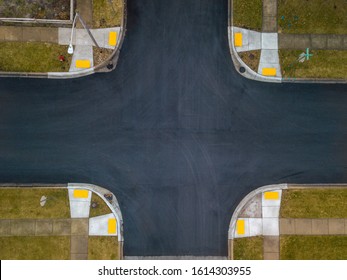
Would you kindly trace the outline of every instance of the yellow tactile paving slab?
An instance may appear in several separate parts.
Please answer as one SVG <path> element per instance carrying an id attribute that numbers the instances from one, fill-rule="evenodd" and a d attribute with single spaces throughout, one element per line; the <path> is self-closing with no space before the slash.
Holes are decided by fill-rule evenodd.
<path id="1" fill-rule="evenodd" d="M 88 198 L 89 192 L 88 190 L 76 190 L 78 189 L 74 190 L 73 194 L 74 198 Z"/>
<path id="2" fill-rule="evenodd" d="M 115 234 L 116 232 L 116 219 L 112 218 L 113 219 L 108 219 L 108 233 L 111 234 Z"/>
<path id="3" fill-rule="evenodd" d="M 279 198 L 279 193 L 277 192 L 265 192 L 264 194 L 264 198 L 267 200 L 278 200 Z"/>
<path id="4" fill-rule="evenodd" d="M 234 36 L 234 43 L 235 47 L 241 47 L 242 45 L 242 33 L 235 33 Z"/>
<path id="5" fill-rule="evenodd" d="M 91 66 L 91 64 L 89 60 L 76 60 L 76 67 L 79 68 L 90 68 Z"/>
<path id="6" fill-rule="evenodd" d="M 116 46 L 117 42 L 117 32 L 112 31 L 110 32 L 109 33 L 109 45 L 112 46 Z"/>
<path id="7" fill-rule="evenodd" d="M 267 76 L 276 76 L 276 68 L 263 68 L 262 71 L 262 75 Z"/>
<path id="8" fill-rule="evenodd" d="M 238 235 L 242 235 L 245 234 L 245 221 L 243 220 L 237 220 L 236 230 Z"/>

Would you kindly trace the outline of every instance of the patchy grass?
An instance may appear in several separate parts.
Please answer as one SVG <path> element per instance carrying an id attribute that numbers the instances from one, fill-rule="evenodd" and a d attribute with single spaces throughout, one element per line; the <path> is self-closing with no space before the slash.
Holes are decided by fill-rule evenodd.
<path id="1" fill-rule="evenodd" d="M 93 47 L 93 55 L 94 65 L 96 66 L 100 64 L 109 59 L 110 56 L 112 55 L 113 49 L 101 48 Z"/>
<path id="2" fill-rule="evenodd" d="M 119 247 L 118 240 L 116 236 L 90 236 L 88 239 L 88 259 L 91 260 L 119 260 L 120 256 L 119 255 Z"/>
<path id="3" fill-rule="evenodd" d="M 234 259 L 237 260 L 262 260 L 263 258 L 263 237 L 257 237 L 237 238 L 233 240 L 233 251 Z"/>
<path id="4" fill-rule="evenodd" d="M 69 69 L 71 61 L 71 56 L 67 52 L 67 46 L 63 46 L 56 44 L 33 42 L 0 42 L 0 71 L 27 72 L 67 72 Z M 59 56 L 62 55 L 66 58 L 64 62 L 59 61 Z"/>
<path id="5" fill-rule="evenodd" d="M 304 51 L 300 50 L 280 50 L 279 54 L 282 72 L 282 76 L 286 78 L 322 78 L 343 79 L 347 79 L 347 51 L 325 50 L 313 50 L 310 52 L 314 55 L 309 60 L 302 63 L 297 62 L 298 57 Z"/>
<path id="6" fill-rule="evenodd" d="M 91 203 L 96 202 L 98 206 L 95 208 L 90 207 L 90 217 L 93 217 L 107 214 L 111 213 L 111 211 L 109 207 L 107 205 L 99 196 L 94 193 L 92 193 Z"/>
<path id="7" fill-rule="evenodd" d="M 281 236 L 280 239 L 280 259 L 285 260 L 347 260 L 347 236 Z"/>
<path id="8" fill-rule="evenodd" d="M 252 50 L 254 51 L 250 51 L 240 52 L 238 53 L 240 57 L 253 71 L 257 72 L 258 70 L 259 63 L 260 59 L 260 55 L 261 51 L 259 50 Z"/>
<path id="9" fill-rule="evenodd" d="M 70 218 L 70 210 L 69 206 L 68 193 L 67 189 L 39 188 L 0 188 L 0 219 L 28 219 L 51 218 Z M 44 207 L 40 207 L 40 199 L 44 194 L 48 199 Z"/>
<path id="10" fill-rule="evenodd" d="M 262 0 L 233 0 L 233 25 L 238 27 L 250 29 L 258 31 L 261 31 L 262 25 Z"/>
<path id="11" fill-rule="evenodd" d="M 309 1 L 295 0 L 278 0 L 278 20 L 279 32 L 288 33 L 299 33 L 303 34 L 312 33 L 322 34 L 326 33 L 333 34 L 347 34 L 347 9 L 346 0 L 336 0 L 332 1 L 322 0 L 313 0 Z"/>
<path id="12" fill-rule="evenodd" d="M 323 189 L 295 189 L 283 190 L 280 214 L 281 218 L 347 218 L 347 188 L 336 189 L 332 188 L 325 188 Z"/>
<path id="13" fill-rule="evenodd" d="M 66 236 L 56 236 L 34 237 L 25 237 L 23 236 L 19 237 L 0 237 L 0 259 L 3 260 L 66 260 L 70 259 L 70 237 Z"/>
<path id="14" fill-rule="evenodd" d="M 123 12 L 124 7 L 123 4 L 123 0 L 93 0 L 93 27 L 96 28 L 102 28 L 120 26 L 122 22 Z"/>

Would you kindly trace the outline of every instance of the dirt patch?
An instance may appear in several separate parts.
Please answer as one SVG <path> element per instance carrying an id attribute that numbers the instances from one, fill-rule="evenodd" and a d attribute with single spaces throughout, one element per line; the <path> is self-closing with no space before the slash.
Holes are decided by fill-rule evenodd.
<path id="1" fill-rule="evenodd" d="M 94 65 L 96 66 L 100 64 L 109 59 L 113 51 L 113 49 L 100 48 L 94 47 L 93 47 L 93 53 Z"/>
<path id="2" fill-rule="evenodd" d="M 258 70 L 259 63 L 260 57 L 260 50 L 253 50 L 255 51 L 250 51 L 240 52 L 239 55 L 242 60 L 254 71 L 257 72 Z"/>
<path id="3" fill-rule="evenodd" d="M 42 19 L 65 20 L 70 20 L 70 0 L 15 0 L 17 1 L 9 0 L 0 0 L 0 18 L 25 18 Z"/>

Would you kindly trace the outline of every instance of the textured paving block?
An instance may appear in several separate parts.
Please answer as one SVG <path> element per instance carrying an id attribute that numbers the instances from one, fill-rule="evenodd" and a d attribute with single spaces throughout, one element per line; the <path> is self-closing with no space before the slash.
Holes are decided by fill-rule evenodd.
<path id="1" fill-rule="evenodd" d="M 276 68 L 263 68 L 262 71 L 262 75 L 267 76 L 276 76 Z"/>
<path id="2" fill-rule="evenodd" d="M 111 46 L 116 46 L 117 42 L 117 32 L 112 31 L 110 32 L 109 33 L 109 37 L 108 44 Z"/>
<path id="3" fill-rule="evenodd" d="M 242 235 L 245 234 L 245 221 L 243 220 L 237 220 L 236 230 L 238 235 Z"/>
<path id="4" fill-rule="evenodd" d="M 235 33 L 234 36 L 234 43 L 235 47 L 242 47 L 243 43 L 242 45 L 243 41 L 243 37 L 242 33 Z"/>

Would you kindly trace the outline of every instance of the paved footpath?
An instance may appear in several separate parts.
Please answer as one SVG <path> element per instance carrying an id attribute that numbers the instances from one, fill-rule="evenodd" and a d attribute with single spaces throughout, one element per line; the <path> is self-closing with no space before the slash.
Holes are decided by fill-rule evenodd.
<path id="1" fill-rule="evenodd" d="M 347 50 L 347 34 L 343 35 L 331 34 L 285 34 L 279 33 L 279 49 L 302 49 L 309 48 L 317 50 Z"/>
<path id="2" fill-rule="evenodd" d="M 88 238 L 89 218 L 84 219 L 0 219 L 0 236 L 4 237 L 9 236 L 70 236 L 71 255 L 71 259 L 88 259 Z"/>

